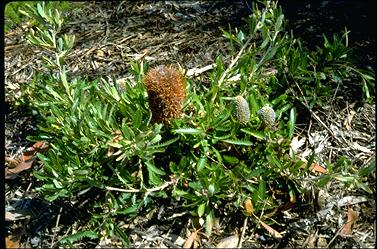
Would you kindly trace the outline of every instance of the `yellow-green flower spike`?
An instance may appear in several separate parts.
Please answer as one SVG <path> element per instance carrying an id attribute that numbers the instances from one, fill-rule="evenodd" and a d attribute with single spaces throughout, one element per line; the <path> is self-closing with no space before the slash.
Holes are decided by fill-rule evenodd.
<path id="1" fill-rule="evenodd" d="M 262 108 L 257 112 L 263 122 L 266 126 L 272 127 L 275 123 L 276 116 L 275 111 L 271 108 L 272 107 L 266 106 Z"/>
<path id="2" fill-rule="evenodd" d="M 236 105 L 236 117 L 239 123 L 243 125 L 250 121 L 250 111 L 248 102 L 241 96 L 237 96 L 235 97 Z"/>

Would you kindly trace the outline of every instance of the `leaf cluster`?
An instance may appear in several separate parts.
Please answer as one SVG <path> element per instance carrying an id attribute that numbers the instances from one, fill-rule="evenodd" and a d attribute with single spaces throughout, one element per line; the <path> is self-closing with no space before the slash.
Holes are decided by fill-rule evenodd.
<path id="1" fill-rule="evenodd" d="M 5 30 L 6 32 L 15 27 L 21 24 L 24 19 L 24 13 L 28 13 L 28 10 L 31 6 L 32 10 L 37 10 L 37 5 L 40 1 L 14 1 L 6 4 L 4 13 L 5 21 Z M 59 12 L 63 12 L 71 10 L 72 6 L 70 2 L 66 1 L 57 1 L 55 2 L 51 1 L 49 2 L 44 2 L 49 9 L 55 9 L 59 11 Z M 34 24 L 39 23 L 35 19 Z"/>

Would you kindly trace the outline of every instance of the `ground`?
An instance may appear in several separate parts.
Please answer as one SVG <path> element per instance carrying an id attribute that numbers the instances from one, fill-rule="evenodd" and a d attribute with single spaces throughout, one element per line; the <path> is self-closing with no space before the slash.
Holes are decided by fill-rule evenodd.
<path id="1" fill-rule="evenodd" d="M 64 31 L 75 35 L 77 42 L 67 64 L 70 72 L 77 75 L 89 75 L 93 78 L 107 77 L 119 80 L 128 77 L 128 60 L 142 58 L 152 65 L 173 64 L 191 72 L 211 65 L 219 54 L 226 55 L 228 51 L 227 42 L 219 28 L 242 27 L 250 11 L 248 7 L 251 1 L 170 1 L 102 2 L 88 2 L 73 11 Z M 256 224 L 249 221 L 246 225 L 243 247 L 254 247 L 344 247 L 375 248 L 375 173 L 368 180 L 373 193 L 369 194 L 361 190 L 351 191 L 339 185 L 334 184 L 317 193 L 303 197 L 301 205 L 278 217 L 284 236 L 279 241 L 267 236 L 261 228 L 255 229 Z M 332 103 L 299 122 L 295 138 L 303 144 L 296 150 L 301 156 L 315 150 L 323 162 L 327 160 L 334 162 L 342 155 L 353 158 L 356 169 L 375 161 L 375 104 L 362 103 L 360 91 L 353 89 L 352 84 L 335 95 Z M 334 32 L 339 33 L 346 27 L 350 31 L 350 46 L 354 48 L 357 65 L 372 68 L 375 64 L 375 1 L 340 1 L 284 1 L 283 9 L 288 21 L 288 29 L 292 29 L 294 34 L 301 37 L 307 45 L 313 48 L 322 43 L 322 33 L 331 36 Z M 14 214 L 7 221 L 8 238 L 13 237 L 15 246 L 28 247 L 44 246 L 49 247 L 57 246 L 57 241 L 65 235 L 78 228 L 80 215 L 76 204 L 58 202 L 49 204 L 43 201 L 36 190 L 38 185 L 30 170 L 24 170 L 17 178 L 7 180 L 5 185 L 7 214 Z M 41 52 L 25 43 L 28 26 L 24 25 L 5 34 L 5 76 L 6 80 L 5 149 L 7 158 L 17 158 L 30 144 L 25 138 L 35 130 L 36 122 L 28 112 L 15 107 L 12 103 L 20 94 L 20 84 L 25 84 L 32 79 L 33 74 L 41 70 Z M 128 228 L 132 246 L 151 247 L 181 247 L 189 235 L 188 214 L 175 214 L 171 203 L 163 203 L 162 219 L 149 219 L 138 216 Z M 212 239 L 201 237 L 201 247 L 212 247 L 222 239 L 242 231 L 244 225 L 238 217 L 220 217 L 220 224 Z M 348 198 L 353 202 L 352 209 L 358 212 L 358 219 L 349 238 L 340 238 L 339 233 L 343 220 L 347 219 L 348 206 L 341 202 Z M 209 79 L 205 71 L 198 76 L 204 82 Z M 91 248 L 97 246 L 92 242 L 87 242 Z M 101 241 L 101 245 L 116 242 Z"/>

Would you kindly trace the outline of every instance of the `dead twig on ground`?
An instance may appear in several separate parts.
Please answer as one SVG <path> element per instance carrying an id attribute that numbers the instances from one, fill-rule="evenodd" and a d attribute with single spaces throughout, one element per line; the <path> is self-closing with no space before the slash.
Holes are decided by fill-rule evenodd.
<path id="1" fill-rule="evenodd" d="M 242 245 L 246 229 L 248 221 L 248 217 L 247 216 L 244 220 L 244 222 L 240 238 L 239 237 L 239 242 L 237 248 L 242 248 Z"/>

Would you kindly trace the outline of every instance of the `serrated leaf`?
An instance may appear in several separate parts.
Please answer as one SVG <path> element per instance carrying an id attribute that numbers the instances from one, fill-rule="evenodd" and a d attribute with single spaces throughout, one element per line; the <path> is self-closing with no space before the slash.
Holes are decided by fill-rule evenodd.
<path id="1" fill-rule="evenodd" d="M 175 142 L 180 138 L 178 137 L 171 139 L 159 144 L 153 146 L 150 148 L 156 148 L 165 147 Z"/>
<path id="2" fill-rule="evenodd" d="M 148 144 L 152 145 L 158 142 L 162 139 L 162 136 L 159 134 L 157 134 L 151 141 L 150 140 Z"/>
<path id="3" fill-rule="evenodd" d="M 241 131 L 258 139 L 263 140 L 264 140 L 266 136 L 265 136 L 264 132 L 254 131 L 247 130 L 242 128 Z"/>
<path id="4" fill-rule="evenodd" d="M 237 145 L 250 146 L 254 145 L 253 144 L 251 141 L 235 140 L 226 139 L 224 140 L 220 140 L 226 143 Z"/>
<path id="5" fill-rule="evenodd" d="M 97 239 L 98 237 L 97 233 L 96 233 L 92 231 L 82 231 L 65 237 L 58 242 L 62 243 L 64 243 L 63 244 L 68 242 L 71 243 L 75 242 L 85 237 L 92 239 Z"/>
<path id="6" fill-rule="evenodd" d="M 191 128 L 183 128 L 179 129 L 176 129 L 172 131 L 179 134 L 193 134 L 191 135 L 202 134 L 203 132 L 203 130 L 199 129 Z"/>
<path id="7" fill-rule="evenodd" d="M 165 175 L 166 173 L 162 170 L 157 168 L 153 163 L 149 162 L 145 162 L 145 163 L 147 166 L 148 170 L 149 170 L 159 175 Z"/>

